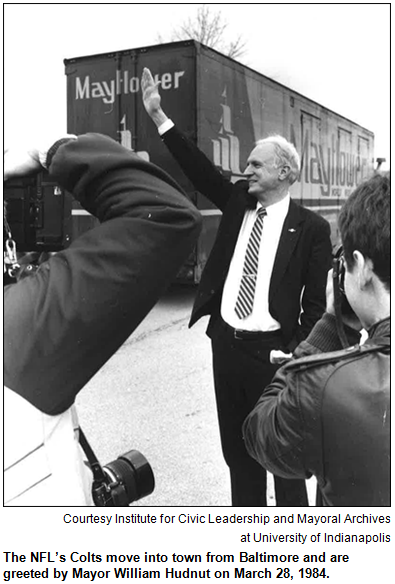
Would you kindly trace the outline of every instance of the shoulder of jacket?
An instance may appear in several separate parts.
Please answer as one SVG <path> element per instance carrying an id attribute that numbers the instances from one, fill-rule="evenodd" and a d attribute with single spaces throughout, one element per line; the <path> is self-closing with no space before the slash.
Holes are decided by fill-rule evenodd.
<path id="1" fill-rule="evenodd" d="M 304 217 L 308 218 L 313 222 L 320 226 L 325 225 L 329 225 L 329 222 L 323 217 L 316 212 L 300 204 L 295 201 L 292 202 L 299 208 L 300 212 Z"/>
<path id="2" fill-rule="evenodd" d="M 314 354 L 296 359 L 290 362 L 285 366 L 288 372 L 297 372 L 316 367 L 325 366 L 331 364 L 343 363 L 348 360 L 354 360 L 357 358 L 362 357 L 370 353 L 379 351 L 384 349 L 383 344 L 372 344 L 374 343 L 366 345 L 354 345 L 341 350 L 331 352 Z"/>
<path id="3" fill-rule="evenodd" d="M 248 183 L 245 179 L 241 179 L 234 182 L 235 183 L 230 182 L 231 188 L 231 192 L 233 196 L 235 201 L 236 200 L 244 206 L 255 208 L 256 204 L 256 200 L 248 192 Z"/>

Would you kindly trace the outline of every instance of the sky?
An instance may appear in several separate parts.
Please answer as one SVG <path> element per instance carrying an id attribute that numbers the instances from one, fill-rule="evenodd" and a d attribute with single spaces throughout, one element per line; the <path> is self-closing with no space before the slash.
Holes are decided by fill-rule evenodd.
<path id="1" fill-rule="evenodd" d="M 361 125 L 375 133 L 375 157 L 386 157 L 388 168 L 390 148 L 390 4 L 250 4 L 211 4 L 211 10 L 220 12 L 228 25 L 226 37 L 229 41 L 240 33 L 246 42 L 246 52 L 239 61 Z M 66 81 L 62 59 L 141 47 L 157 44 L 159 34 L 166 40 L 177 25 L 195 14 L 198 4 L 85 4 L 8 4 L 4 5 L 4 129 L 6 146 L 24 139 L 31 142 L 51 133 L 64 133 L 66 128 Z"/>

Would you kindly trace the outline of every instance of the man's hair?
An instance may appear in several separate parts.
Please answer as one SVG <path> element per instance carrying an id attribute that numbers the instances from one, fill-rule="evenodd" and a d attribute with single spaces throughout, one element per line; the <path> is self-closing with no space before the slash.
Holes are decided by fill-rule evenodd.
<path id="1" fill-rule="evenodd" d="M 277 166 L 290 166 L 290 173 L 288 177 L 290 184 L 292 184 L 299 178 L 301 164 L 299 155 L 294 145 L 280 135 L 273 135 L 255 142 L 257 146 L 267 143 L 273 144 L 275 151 L 275 162 Z"/>
<path id="2" fill-rule="evenodd" d="M 368 180 L 359 185 L 344 204 L 340 212 L 338 222 L 344 250 L 344 255 L 348 266 L 352 269 L 354 263 L 353 252 L 357 250 L 361 252 L 364 257 L 372 260 L 374 272 L 383 283 L 388 291 L 390 290 L 390 174 L 377 173 Z"/>

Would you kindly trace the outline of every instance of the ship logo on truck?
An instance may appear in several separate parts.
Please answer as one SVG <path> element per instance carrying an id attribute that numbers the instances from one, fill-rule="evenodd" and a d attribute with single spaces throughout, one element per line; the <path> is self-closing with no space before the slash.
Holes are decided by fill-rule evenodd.
<path id="1" fill-rule="evenodd" d="M 221 104 L 222 111 L 222 115 L 220 119 L 220 129 L 218 135 L 218 139 L 212 139 L 213 149 L 213 160 L 215 165 L 226 172 L 230 172 L 232 181 L 238 180 L 243 174 L 240 170 L 240 146 L 239 139 L 234 134 L 231 123 L 231 109 L 227 104 L 227 89 L 225 86 L 222 96 L 224 99 L 225 103 Z"/>
<path id="2" fill-rule="evenodd" d="M 124 115 L 120 123 L 121 130 L 117 130 L 120 137 L 120 141 L 121 145 L 129 150 L 134 151 L 132 144 L 133 140 L 132 131 L 127 129 L 126 124 L 126 115 Z M 148 151 L 136 151 L 135 153 L 141 158 L 147 161 L 150 161 L 150 157 Z"/>

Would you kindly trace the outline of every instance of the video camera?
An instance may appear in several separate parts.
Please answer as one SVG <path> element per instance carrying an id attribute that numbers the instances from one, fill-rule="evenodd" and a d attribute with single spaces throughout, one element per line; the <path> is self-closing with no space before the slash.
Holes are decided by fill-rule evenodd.
<path id="1" fill-rule="evenodd" d="M 4 242 L 9 236 L 6 229 L 7 223 L 18 252 L 52 252 L 61 250 L 68 246 L 70 241 L 72 197 L 62 189 L 50 178 L 48 174 L 43 172 L 38 175 L 9 180 L 4 185 Z"/>

